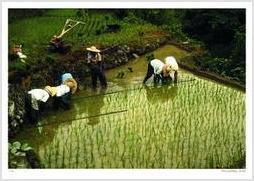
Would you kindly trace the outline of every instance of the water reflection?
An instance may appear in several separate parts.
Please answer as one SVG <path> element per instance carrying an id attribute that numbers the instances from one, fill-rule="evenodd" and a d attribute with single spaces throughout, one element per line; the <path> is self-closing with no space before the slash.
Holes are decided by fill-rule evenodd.
<path id="1" fill-rule="evenodd" d="M 93 125 L 91 126 L 98 124 L 100 119 L 100 116 L 97 116 L 101 114 L 101 109 L 104 105 L 104 95 L 106 91 L 106 89 L 101 89 L 99 93 L 101 95 L 93 98 L 94 99 L 92 103 L 94 103 L 94 105 L 92 105 L 87 106 L 88 119 L 88 123 L 86 124 L 91 125 Z M 91 102 L 89 103 L 91 104 Z"/>
<path id="2" fill-rule="evenodd" d="M 178 92 L 178 86 L 176 85 L 168 85 L 158 86 L 160 85 L 149 86 L 145 85 L 144 88 L 145 86 L 147 100 L 151 103 L 162 102 L 167 102 L 169 100 L 174 100 Z"/>

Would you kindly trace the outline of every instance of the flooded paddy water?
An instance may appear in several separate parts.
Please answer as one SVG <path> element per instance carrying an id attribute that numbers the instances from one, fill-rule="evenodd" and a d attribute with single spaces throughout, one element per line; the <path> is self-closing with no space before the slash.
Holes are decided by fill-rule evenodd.
<path id="1" fill-rule="evenodd" d="M 209 80 L 200 78 L 180 69 L 180 76 L 178 85 L 159 86 L 155 87 L 151 85 L 152 79 L 146 87 L 141 84 L 146 72 L 147 62 L 143 56 L 125 65 L 108 71 L 107 76 L 109 87 L 104 91 L 98 90 L 96 94 L 90 90 L 84 90 L 73 96 L 73 106 L 71 110 L 52 113 L 41 121 L 42 127 L 25 129 L 19 136 L 20 139 L 32 145 L 46 168 L 238 168 L 238 162 L 244 159 L 245 155 L 245 93 Z M 171 45 L 167 45 L 154 52 L 156 57 L 161 59 L 170 54 L 180 59 L 189 54 Z M 123 78 L 116 78 L 119 71 L 124 73 Z M 128 71 L 129 66 L 134 72 Z"/>

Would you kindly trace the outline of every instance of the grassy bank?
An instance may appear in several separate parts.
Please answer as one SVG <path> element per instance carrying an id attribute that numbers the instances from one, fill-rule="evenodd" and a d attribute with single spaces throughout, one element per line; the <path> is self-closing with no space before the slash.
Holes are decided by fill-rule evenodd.
<path id="1" fill-rule="evenodd" d="M 119 21 L 111 12 L 105 12 L 101 13 L 97 11 L 90 10 L 85 12 L 80 12 L 79 10 L 71 9 L 64 10 L 49 10 L 42 16 L 28 18 L 13 22 L 9 24 L 9 47 L 16 43 L 20 43 L 24 44 L 23 52 L 28 56 L 28 62 L 35 63 L 40 59 L 44 59 L 49 52 L 47 52 L 47 46 L 52 36 L 61 32 L 67 18 L 83 21 L 86 24 L 79 24 L 72 30 L 63 36 L 63 40 L 68 44 L 72 45 L 72 49 L 81 49 L 93 45 L 102 48 L 118 44 L 129 44 L 133 45 L 138 44 L 146 44 L 152 41 L 155 41 L 159 38 L 165 35 L 159 27 L 146 23 L 141 24 L 131 23 L 127 21 Z M 106 25 L 113 25 L 116 24 L 120 26 L 119 31 L 113 32 L 109 32 Z"/>

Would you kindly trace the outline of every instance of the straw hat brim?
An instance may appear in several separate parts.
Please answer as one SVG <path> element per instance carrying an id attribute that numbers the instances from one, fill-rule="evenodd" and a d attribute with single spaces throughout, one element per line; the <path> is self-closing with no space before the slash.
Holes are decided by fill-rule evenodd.
<path id="1" fill-rule="evenodd" d="M 68 79 L 64 81 L 64 84 L 70 87 L 71 93 L 74 94 L 76 92 L 77 88 L 77 83 L 75 79 L 71 78 L 72 79 Z"/>
<path id="2" fill-rule="evenodd" d="M 49 95 L 53 96 L 52 97 L 56 95 L 57 91 L 55 87 L 47 86 L 43 89 L 49 93 Z"/>
<path id="3" fill-rule="evenodd" d="M 93 47 L 86 48 L 86 50 L 93 52 L 100 53 L 98 52 L 102 52 L 100 50 L 95 47 L 91 46 Z"/>

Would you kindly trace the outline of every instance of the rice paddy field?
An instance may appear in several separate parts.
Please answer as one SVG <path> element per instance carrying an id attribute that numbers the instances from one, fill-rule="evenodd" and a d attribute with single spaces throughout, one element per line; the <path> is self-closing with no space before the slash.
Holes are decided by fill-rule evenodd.
<path id="1" fill-rule="evenodd" d="M 158 86 L 154 87 L 151 82 L 145 86 L 141 84 L 146 71 L 147 62 L 143 56 L 125 65 L 107 72 L 109 87 L 104 91 L 93 92 L 88 89 L 80 92 L 73 97 L 73 108 L 69 111 L 53 113 L 41 121 L 42 128 L 28 128 L 19 136 L 22 140 L 32 145 L 46 168 L 245 168 L 245 112 L 245 93 L 212 81 L 195 76 L 188 72 L 180 69 L 180 76 L 178 85 Z M 157 58 L 161 58 L 170 52 L 175 54 L 178 59 L 188 55 L 172 46 L 168 45 L 154 52 Z M 118 71 L 122 71 L 126 74 L 122 79 L 116 78 Z M 128 67 L 132 67 L 134 72 L 128 72 Z"/>

